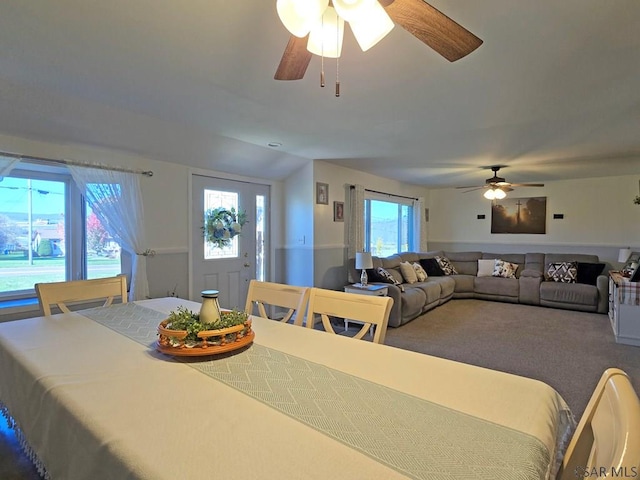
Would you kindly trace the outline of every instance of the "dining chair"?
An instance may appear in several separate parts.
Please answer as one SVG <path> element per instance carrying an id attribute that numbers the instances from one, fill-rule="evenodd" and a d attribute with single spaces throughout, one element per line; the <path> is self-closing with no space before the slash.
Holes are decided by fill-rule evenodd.
<path id="1" fill-rule="evenodd" d="M 636 476 L 640 474 L 640 402 L 627 374 L 622 369 L 610 368 L 604 372 L 591 397 L 567 448 L 557 480 L 573 480 L 590 476 L 595 471 L 599 477 L 619 477 Z"/>
<path id="2" fill-rule="evenodd" d="M 103 306 L 108 306 L 112 304 L 114 300 L 119 297 L 122 303 L 127 303 L 127 285 L 126 276 L 122 275 L 117 275 L 119 276 L 96 279 L 59 282 L 41 283 L 34 284 L 41 310 L 45 316 L 51 315 L 51 306 L 56 305 L 62 312 L 70 313 L 67 303 L 79 302 L 105 299 Z"/>
<path id="3" fill-rule="evenodd" d="M 373 325 L 374 327 L 373 342 L 383 344 L 385 339 L 389 316 L 393 302 L 392 297 L 363 295 L 313 287 L 310 294 L 307 323 L 308 328 L 313 328 L 315 315 L 319 314 L 325 331 L 336 334 L 331 322 L 331 317 L 336 317 L 363 324 L 361 329 L 352 337 L 361 340 Z"/>
<path id="4" fill-rule="evenodd" d="M 295 313 L 294 325 L 303 326 L 304 316 L 309 296 L 309 288 L 270 282 L 259 281 L 254 279 L 250 281 L 245 308 L 245 312 L 252 315 L 254 311 L 254 306 L 257 306 L 259 316 L 271 319 L 275 319 L 268 315 L 265 307 L 280 307 L 288 310 L 282 318 L 278 318 L 279 322 L 288 323 Z"/>

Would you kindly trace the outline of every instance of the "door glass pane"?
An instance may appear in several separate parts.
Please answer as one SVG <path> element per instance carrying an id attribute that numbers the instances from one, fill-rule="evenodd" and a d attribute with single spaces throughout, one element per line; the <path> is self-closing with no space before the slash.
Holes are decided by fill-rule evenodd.
<path id="1" fill-rule="evenodd" d="M 86 243 L 85 250 L 86 254 L 87 276 L 88 279 L 102 278 L 115 276 L 121 273 L 121 266 L 120 255 L 121 249 L 119 243 L 109 235 L 97 216 L 92 210 L 88 203 L 86 203 L 86 221 L 85 225 L 86 239 Z"/>
<path id="2" fill-rule="evenodd" d="M 265 195 L 257 195 L 256 198 L 256 279 L 260 281 L 265 281 L 265 221 L 266 223 L 265 214 Z"/>
<path id="3" fill-rule="evenodd" d="M 33 289 L 36 282 L 66 281 L 66 263 L 65 255 L 67 251 L 65 215 L 65 204 L 66 186 L 65 182 L 26 178 L 4 177 L 0 183 L 0 294 L 13 293 Z"/>
<path id="4" fill-rule="evenodd" d="M 232 208 L 237 212 L 239 211 L 238 196 L 237 192 L 229 192 L 205 189 L 204 192 L 204 212 L 222 207 L 228 210 Z M 216 245 L 204 241 L 204 259 L 238 258 L 239 254 L 238 252 L 239 248 L 238 244 L 239 240 L 237 236 L 230 239 L 230 244 L 221 248 Z"/>

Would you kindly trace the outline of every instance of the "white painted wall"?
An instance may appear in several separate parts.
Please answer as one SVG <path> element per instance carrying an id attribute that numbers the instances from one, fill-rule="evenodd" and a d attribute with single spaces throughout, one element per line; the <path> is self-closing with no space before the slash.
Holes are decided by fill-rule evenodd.
<path id="1" fill-rule="evenodd" d="M 547 233 L 543 235 L 501 234 L 491 234 L 491 202 L 482 197 L 482 191 L 465 193 L 455 189 L 434 189 L 429 192 L 430 215 L 428 240 L 430 245 L 444 245 L 453 250 L 458 246 L 460 250 L 467 250 L 473 245 L 482 250 L 508 245 L 528 251 L 537 246 L 537 251 L 581 250 L 586 253 L 599 252 L 601 259 L 612 262 L 619 247 L 630 246 L 640 249 L 640 205 L 633 205 L 633 199 L 637 194 L 640 175 L 596 178 L 548 182 L 541 188 L 518 188 L 509 194 L 512 198 L 538 196 L 547 196 Z M 555 213 L 564 215 L 564 219 L 552 219 Z M 483 220 L 477 219 L 477 214 L 483 214 L 487 217 Z"/>

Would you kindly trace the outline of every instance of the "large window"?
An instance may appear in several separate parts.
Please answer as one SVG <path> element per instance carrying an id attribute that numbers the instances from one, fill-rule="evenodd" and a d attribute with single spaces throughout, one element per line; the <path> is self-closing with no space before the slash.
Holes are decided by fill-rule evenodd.
<path id="1" fill-rule="evenodd" d="M 121 274 L 120 245 L 109 236 L 103 226 L 82 197 L 64 168 L 43 168 L 36 166 L 34 170 L 16 169 L 0 180 L 0 298 L 17 298 L 34 295 L 34 283 L 105 277 Z"/>
<path id="2" fill-rule="evenodd" d="M 399 197 L 395 197 L 380 199 L 368 193 L 365 202 L 365 249 L 374 255 L 384 257 L 400 252 L 413 250 L 413 207 L 410 199 L 405 200 Z"/>

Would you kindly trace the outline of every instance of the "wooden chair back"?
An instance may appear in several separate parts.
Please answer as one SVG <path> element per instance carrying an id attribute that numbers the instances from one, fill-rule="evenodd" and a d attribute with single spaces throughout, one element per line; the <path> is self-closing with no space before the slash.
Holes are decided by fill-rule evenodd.
<path id="1" fill-rule="evenodd" d="M 105 299 L 104 306 L 108 306 L 112 304 L 114 300 L 119 297 L 122 303 L 127 303 L 127 285 L 126 276 L 120 275 L 115 277 L 95 279 L 62 282 L 40 283 L 35 284 L 36 291 L 41 311 L 46 316 L 51 315 L 51 306 L 56 304 L 62 312 L 69 313 L 70 311 L 67 305 L 70 303 Z"/>
<path id="2" fill-rule="evenodd" d="M 266 318 L 271 318 L 267 313 L 266 307 L 270 306 L 288 309 L 283 318 L 278 320 L 284 323 L 288 323 L 295 313 L 294 325 L 303 325 L 304 316 L 309 296 L 309 288 L 276 283 L 259 281 L 254 279 L 250 283 L 245 308 L 245 312 L 252 315 L 254 311 L 254 306 L 257 306 L 259 316 Z"/>
<path id="3" fill-rule="evenodd" d="M 616 368 L 610 368 L 604 372 L 580 420 L 566 451 L 557 480 L 567 480 L 595 476 L 599 478 L 640 476 L 640 401 L 626 373 Z"/>
<path id="4" fill-rule="evenodd" d="M 330 317 L 352 320 L 362 323 L 362 328 L 352 337 L 361 340 L 373 325 L 374 327 L 373 343 L 384 343 L 389 317 L 393 302 L 392 297 L 363 295 L 316 288 L 312 288 L 310 294 L 307 323 L 308 327 L 312 328 L 316 314 L 320 315 L 324 329 L 331 333 L 336 333 L 331 323 Z"/>

